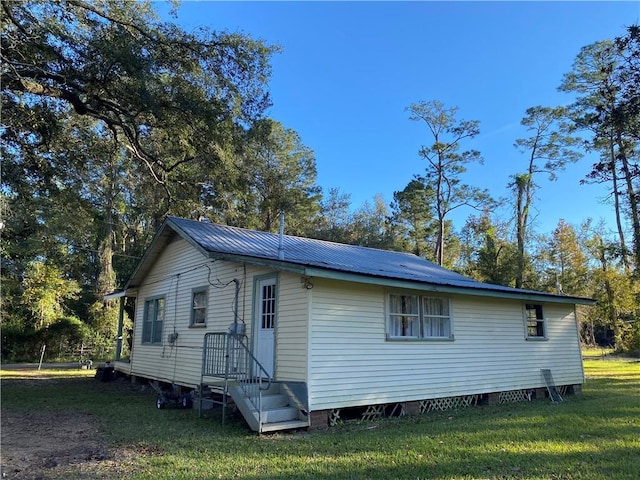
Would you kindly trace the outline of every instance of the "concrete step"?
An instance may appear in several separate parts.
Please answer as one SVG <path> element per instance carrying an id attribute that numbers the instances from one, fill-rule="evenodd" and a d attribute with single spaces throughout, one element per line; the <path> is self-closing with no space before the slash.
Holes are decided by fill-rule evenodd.
<path id="1" fill-rule="evenodd" d="M 264 410 L 263 411 L 260 419 L 263 425 L 272 423 L 287 422 L 293 420 L 298 420 L 298 411 L 295 407 L 286 406 Z M 255 412 L 256 420 L 258 417 L 257 411 Z"/>
<path id="2" fill-rule="evenodd" d="M 285 395 L 279 394 L 272 395 L 262 395 L 261 404 L 264 411 L 269 409 L 288 406 L 289 402 L 289 398 Z"/>
<path id="3" fill-rule="evenodd" d="M 262 407 L 263 411 L 258 422 L 258 413 L 248 397 L 246 397 L 241 387 L 237 385 L 230 385 L 229 392 L 234 402 L 244 417 L 251 429 L 255 431 L 271 432 L 281 430 L 304 428 L 309 427 L 309 422 L 301 412 L 301 409 L 297 406 L 291 406 L 292 401 L 288 395 L 280 393 L 280 388 L 278 384 L 273 384 L 269 390 L 262 393 Z"/>
<path id="4" fill-rule="evenodd" d="M 264 424 L 262 426 L 262 432 L 270 432 L 286 430 L 304 428 L 308 428 L 309 424 L 307 420 L 292 420 L 290 421 L 279 422 Z"/>

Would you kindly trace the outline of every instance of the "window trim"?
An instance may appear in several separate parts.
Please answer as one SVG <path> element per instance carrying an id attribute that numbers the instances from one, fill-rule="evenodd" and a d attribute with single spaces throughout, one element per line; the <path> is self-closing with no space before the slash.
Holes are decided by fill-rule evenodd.
<path id="1" fill-rule="evenodd" d="M 191 294 L 190 313 L 190 317 L 189 328 L 206 328 L 207 324 L 207 318 L 209 298 L 208 290 L 208 286 L 199 287 L 193 288 Z M 194 298 L 197 293 L 203 293 L 204 291 L 205 295 L 204 316 L 204 321 L 201 323 L 195 323 L 195 314 L 196 308 L 194 305 Z"/>
<path id="2" fill-rule="evenodd" d="M 455 340 L 454 331 L 454 321 L 452 311 L 452 302 L 450 297 L 441 295 L 433 295 L 414 292 L 398 291 L 388 291 L 385 297 L 385 336 L 387 341 L 398 342 L 451 342 Z M 417 315 L 420 331 L 418 336 L 395 336 L 391 334 L 392 330 L 392 315 L 401 316 L 403 315 L 391 312 L 391 295 L 416 297 L 418 304 L 418 311 Z M 448 318 L 449 324 L 449 335 L 445 337 L 428 336 L 424 336 L 425 321 L 425 317 L 435 317 L 432 315 L 426 315 L 424 311 L 424 299 L 433 298 L 446 301 L 449 314 L 448 317 L 442 316 L 435 316 L 441 318 Z"/>
<path id="3" fill-rule="evenodd" d="M 541 303 L 525 303 L 523 306 L 523 317 L 525 336 L 525 340 L 530 341 L 544 341 L 548 340 L 547 331 L 547 320 L 544 313 L 544 305 Z M 528 312 L 535 309 L 536 313 L 536 329 L 542 328 L 542 335 L 530 335 L 529 324 L 530 318 Z M 540 313 L 540 317 L 538 317 L 538 310 Z"/>
<path id="4" fill-rule="evenodd" d="M 166 313 L 166 295 L 159 295 L 157 296 L 147 297 L 144 301 L 141 340 L 141 344 L 146 345 L 163 345 L 162 331 L 164 328 L 164 324 Z M 158 341 L 154 341 L 156 334 L 156 329 L 158 321 L 158 310 L 157 305 L 159 300 L 164 300 L 161 333 Z M 147 319 L 150 301 L 155 303 L 154 318 L 149 321 Z M 149 323 L 148 340 L 146 340 L 146 332 L 145 327 Z"/>

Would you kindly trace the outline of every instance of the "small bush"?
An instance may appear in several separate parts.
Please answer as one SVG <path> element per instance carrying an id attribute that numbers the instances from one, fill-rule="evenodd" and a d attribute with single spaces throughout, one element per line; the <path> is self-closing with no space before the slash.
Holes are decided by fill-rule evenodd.
<path id="1" fill-rule="evenodd" d="M 619 352 L 622 353 L 629 354 L 633 356 L 640 356 L 640 320 L 637 320 L 622 330 Z"/>
<path id="2" fill-rule="evenodd" d="M 44 352 L 48 360 L 54 356 L 59 359 L 64 360 L 78 360 L 74 356 L 76 350 L 88 341 L 92 333 L 90 327 L 76 317 L 69 316 L 59 318 L 44 331 L 44 341 L 49 347 L 49 352 Z"/>
<path id="3" fill-rule="evenodd" d="M 15 323 L 11 323 L 2 325 L 1 346 L 1 357 L 3 362 L 32 362 L 39 358 L 40 353 L 43 343 L 43 337 L 42 332 L 31 329 L 25 329 L 22 325 Z"/>

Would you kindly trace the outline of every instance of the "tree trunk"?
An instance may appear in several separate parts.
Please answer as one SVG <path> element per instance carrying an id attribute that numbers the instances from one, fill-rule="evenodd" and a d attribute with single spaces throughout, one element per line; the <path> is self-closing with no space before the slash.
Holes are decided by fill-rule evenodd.
<path id="1" fill-rule="evenodd" d="M 117 187 L 115 184 L 117 176 L 117 162 L 112 159 L 111 171 L 107 172 L 105 198 L 104 233 L 99 243 L 98 249 L 99 263 L 99 269 L 96 287 L 96 294 L 100 302 L 106 294 L 113 292 L 116 281 L 116 275 L 113 266 L 113 261 L 114 247 L 113 243 L 114 229 L 114 204 Z"/>
<path id="2" fill-rule="evenodd" d="M 437 244 L 435 250 L 435 257 L 438 263 L 438 265 L 442 266 L 444 262 L 444 244 L 445 230 L 444 219 L 439 213 Z"/>
<path id="3" fill-rule="evenodd" d="M 517 267 L 515 283 L 515 288 L 522 288 L 524 283 L 525 256 L 526 231 L 530 201 L 530 188 L 531 176 L 527 174 L 523 175 L 517 175 L 515 180 L 517 191 L 517 220 L 516 231 L 518 255 L 517 256 Z"/>
<path id="4" fill-rule="evenodd" d="M 437 167 L 438 173 L 438 179 L 436 187 L 437 215 L 438 213 L 438 228 L 437 243 L 435 249 L 435 258 L 439 266 L 442 266 L 444 262 L 444 244 L 445 224 L 444 226 L 445 218 L 445 201 L 443 197 L 443 187 L 444 177 L 442 159 L 443 154 L 439 151 L 438 156 L 438 163 Z"/>
<path id="5" fill-rule="evenodd" d="M 606 256 L 606 247 L 601 243 L 600 248 L 600 255 L 601 267 L 604 274 L 604 285 L 608 303 L 607 314 L 609 325 L 613 330 L 615 339 L 619 339 L 619 331 L 617 319 L 617 315 L 615 305 L 615 294 L 612 285 L 608 278 L 608 262 Z"/>
<path id="6" fill-rule="evenodd" d="M 618 148 L 618 157 L 621 162 L 624 178 L 626 185 L 628 199 L 631 216 L 633 240 L 633 249 L 635 268 L 636 272 L 640 270 L 640 216 L 638 204 L 638 195 L 635 191 L 633 183 L 633 177 L 624 148 L 624 142 L 620 133 L 618 130 L 616 137 Z"/>
<path id="7" fill-rule="evenodd" d="M 614 143 L 612 138 L 610 138 L 610 149 L 611 167 L 614 199 L 615 215 L 621 251 L 621 255 L 622 263 L 627 273 L 629 272 L 629 264 L 627 256 L 627 250 L 624 232 L 621 219 L 620 194 L 618 188 L 617 170 L 616 165 Z"/>

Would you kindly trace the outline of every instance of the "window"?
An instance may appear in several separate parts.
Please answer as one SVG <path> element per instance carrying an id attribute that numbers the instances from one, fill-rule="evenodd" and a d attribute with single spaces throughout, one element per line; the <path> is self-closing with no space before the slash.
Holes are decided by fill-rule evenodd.
<path id="1" fill-rule="evenodd" d="M 262 285 L 261 306 L 260 314 L 261 316 L 261 329 L 274 329 L 276 317 L 275 310 L 276 304 L 275 283 Z"/>
<path id="2" fill-rule="evenodd" d="M 202 288 L 194 289 L 192 292 L 191 315 L 191 326 L 206 326 L 207 300 L 207 287 Z"/>
<path id="3" fill-rule="evenodd" d="M 439 297 L 424 297 L 413 295 L 389 294 L 388 338 L 401 338 L 452 339 L 449 299 Z"/>
<path id="4" fill-rule="evenodd" d="M 142 337 L 142 343 L 158 344 L 162 343 L 163 325 L 165 310 L 165 298 L 162 297 L 155 298 L 146 300 L 144 306 L 143 326 Z"/>
<path id="5" fill-rule="evenodd" d="M 525 304 L 525 312 L 526 330 L 527 338 L 545 338 L 545 321 L 544 319 L 542 305 L 536 304 Z"/>
<path id="6" fill-rule="evenodd" d="M 422 297 L 423 309 L 423 319 L 424 337 L 433 337 L 446 338 L 450 337 L 450 326 L 449 303 L 447 299 L 430 297 Z"/>
<path id="7" fill-rule="evenodd" d="M 389 295 L 390 315 L 390 337 L 414 337 L 416 338 L 420 336 L 418 298 L 417 296 L 395 295 Z"/>

